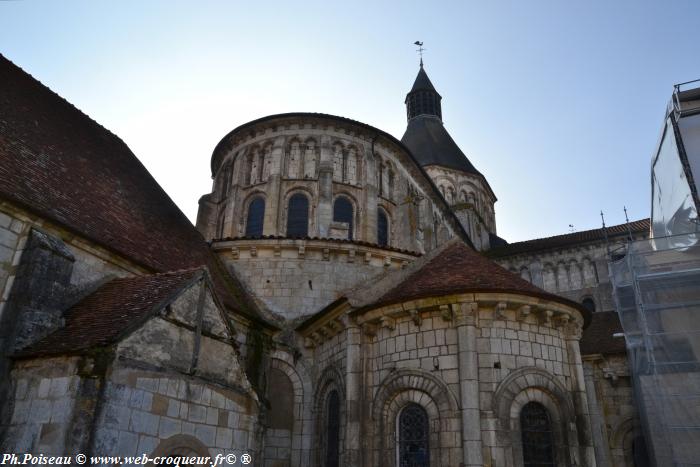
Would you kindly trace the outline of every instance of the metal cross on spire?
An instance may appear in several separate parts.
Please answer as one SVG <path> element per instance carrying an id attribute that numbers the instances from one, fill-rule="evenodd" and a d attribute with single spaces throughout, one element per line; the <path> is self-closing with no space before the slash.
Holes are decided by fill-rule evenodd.
<path id="1" fill-rule="evenodd" d="M 420 66 L 423 67 L 423 53 L 426 49 L 423 48 L 423 42 L 419 41 L 415 41 L 414 44 L 414 45 L 418 46 L 417 52 L 419 53 L 420 57 Z"/>

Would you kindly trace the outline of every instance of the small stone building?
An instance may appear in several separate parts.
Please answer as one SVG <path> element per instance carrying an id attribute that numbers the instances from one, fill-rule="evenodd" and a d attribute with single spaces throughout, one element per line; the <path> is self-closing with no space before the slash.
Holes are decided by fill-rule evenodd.
<path id="1" fill-rule="evenodd" d="M 213 190 L 200 198 L 196 227 L 189 222 L 121 140 L 7 60 L 0 57 L 0 320 L 0 442 L 3 452 L 94 455 L 251 454 L 254 465 L 269 467 L 325 466 L 633 466 L 641 445 L 623 340 L 612 336 L 619 330 L 605 270 L 608 247 L 623 255 L 625 238 L 647 235 L 648 222 L 510 244 L 496 234 L 495 192 L 451 137 L 442 122 L 442 100 L 422 65 L 406 100 L 408 126 L 401 140 L 367 124 L 332 115 L 296 112 L 264 117 L 233 129 L 215 146 L 211 159 Z"/>

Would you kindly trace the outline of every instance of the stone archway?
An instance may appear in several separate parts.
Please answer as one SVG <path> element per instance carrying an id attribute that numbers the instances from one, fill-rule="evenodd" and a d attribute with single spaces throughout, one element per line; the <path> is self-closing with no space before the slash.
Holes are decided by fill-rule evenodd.
<path id="1" fill-rule="evenodd" d="M 511 460 L 512 465 L 521 467 L 523 463 L 522 438 L 520 414 L 524 406 L 530 402 L 536 402 L 545 407 L 550 417 L 554 441 L 554 454 L 557 465 L 565 466 L 578 465 L 578 443 L 575 428 L 575 412 L 573 402 L 565 386 L 546 370 L 534 367 L 528 367 L 513 372 L 499 384 L 493 399 L 493 409 L 499 424 L 497 435 L 504 445 L 510 446 L 510 450 L 506 454 Z"/>
<path id="2" fill-rule="evenodd" d="M 396 431 L 398 416 L 402 409 L 412 403 L 417 404 L 427 412 L 429 421 L 430 466 L 434 467 L 450 464 L 450 459 L 461 458 L 462 452 L 461 447 L 455 446 L 452 431 L 459 431 L 461 426 L 459 407 L 457 400 L 445 383 L 433 374 L 417 369 L 401 369 L 391 373 L 381 384 L 375 395 L 372 407 L 372 414 L 374 434 L 371 438 L 374 445 L 372 450 L 373 458 L 372 465 L 382 465 L 386 467 L 397 466 L 397 445 L 398 441 Z"/>

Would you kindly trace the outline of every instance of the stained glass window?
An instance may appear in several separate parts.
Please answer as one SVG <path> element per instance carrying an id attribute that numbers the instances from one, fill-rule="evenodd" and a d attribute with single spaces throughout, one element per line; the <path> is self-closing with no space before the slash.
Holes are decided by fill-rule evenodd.
<path id="1" fill-rule="evenodd" d="M 289 200 L 287 218 L 287 237 L 304 237 L 308 236 L 309 203 L 307 197 L 298 193 L 292 196 Z"/>
<path id="2" fill-rule="evenodd" d="M 553 438 L 549 414 L 543 405 L 536 402 L 530 402 L 523 407 L 520 416 L 524 467 L 554 467 L 553 442 Z"/>
<path id="3" fill-rule="evenodd" d="M 338 392 L 334 390 L 329 393 L 327 405 L 326 436 L 325 467 L 339 467 L 339 461 L 340 424 L 340 404 Z"/>
<path id="4" fill-rule="evenodd" d="M 351 202 L 347 198 L 343 197 L 338 197 L 335 201 L 333 207 L 333 222 L 341 222 L 348 223 L 349 229 L 348 239 L 353 239 L 353 207 Z"/>
<path id="5" fill-rule="evenodd" d="M 265 200 L 261 197 L 256 197 L 249 205 L 248 210 L 245 235 L 248 237 L 261 237 L 263 232 L 263 227 L 265 207 Z"/>
<path id="6" fill-rule="evenodd" d="M 386 215 L 382 209 L 378 209 L 377 220 L 377 241 L 380 246 L 388 246 L 388 220 Z"/>
<path id="7" fill-rule="evenodd" d="M 401 412 L 399 416 L 399 467 L 425 467 L 429 466 L 429 429 L 428 416 L 425 410 L 419 405 L 414 403 L 409 403 Z"/>

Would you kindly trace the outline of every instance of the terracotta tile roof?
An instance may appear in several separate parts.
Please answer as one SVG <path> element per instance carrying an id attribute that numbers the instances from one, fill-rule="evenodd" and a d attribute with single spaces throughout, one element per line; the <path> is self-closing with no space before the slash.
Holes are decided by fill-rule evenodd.
<path id="1" fill-rule="evenodd" d="M 122 140 L 94 121 L 5 58 L 0 54 L 0 184 L 0 196 L 26 209 L 61 225 L 154 272 L 160 272 L 205 266 L 209 268 L 218 293 L 227 306 L 257 319 L 257 309 L 235 278 L 231 277 L 210 250 L 204 239 Z"/>
<path id="2" fill-rule="evenodd" d="M 605 234 L 602 228 L 594 229 L 549 237 L 518 242 L 495 248 L 487 252 L 487 256 L 496 258 L 513 255 L 569 246 L 587 242 L 591 242 L 604 240 Z M 648 232 L 650 228 L 650 222 L 648 218 L 635 221 L 629 223 L 629 228 L 633 234 Z M 607 227 L 608 238 L 611 238 L 628 235 L 628 228 L 626 223 Z"/>
<path id="3" fill-rule="evenodd" d="M 579 304 L 549 293 L 535 286 L 476 252 L 461 242 L 454 242 L 391 290 L 382 296 L 372 307 L 422 298 L 469 292 L 508 292 L 533 296 L 564 303 L 581 311 L 586 319 L 589 312 Z"/>
<path id="4" fill-rule="evenodd" d="M 201 277 L 204 272 L 201 268 L 168 273 L 116 279 L 108 282 L 70 308 L 64 315 L 65 326 L 17 353 L 16 357 L 23 357 L 74 353 L 97 347 L 105 346 L 116 342 L 126 333 L 138 327 L 149 314 L 162 308 L 175 298 L 178 292 Z"/>
<path id="5" fill-rule="evenodd" d="M 580 342 L 581 355 L 596 354 L 626 353 L 625 339 L 621 337 L 613 337 L 613 334 L 622 332 L 622 327 L 617 312 L 613 311 L 597 312 L 592 314 L 591 324 L 584 330 L 582 338 Z"/>

